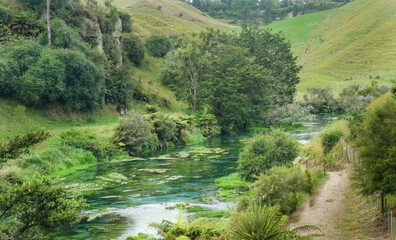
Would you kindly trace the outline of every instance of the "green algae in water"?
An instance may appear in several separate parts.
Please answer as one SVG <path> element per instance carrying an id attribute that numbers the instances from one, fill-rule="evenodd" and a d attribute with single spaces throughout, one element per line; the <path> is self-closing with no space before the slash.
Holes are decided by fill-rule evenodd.
<path id="1" fill-rule="evenodd" d="M 168 169 L 137 169 L 140 171 L 145 171 L 151 173 L 161 174 L 164 173 L 168 171 Z"/>

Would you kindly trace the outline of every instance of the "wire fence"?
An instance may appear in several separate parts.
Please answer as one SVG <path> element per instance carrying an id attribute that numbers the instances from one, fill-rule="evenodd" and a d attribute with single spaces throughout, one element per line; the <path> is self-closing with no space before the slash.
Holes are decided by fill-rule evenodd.
<path id="1" fill-rule="evenodd" d="M 391 237 L 391 240 L 396 240 L 396 208 L 392 209 L 389 205 L 386 198 L 383 200 L 385 201 L 384 206 L 384 213 L 383 215 L 385 219 L 385 221 Z M 341 142 L 343 146 L 343 157 L 348 163 L 355 164 L 359 164 L 360 162 L 357 151 L 352 147 L 348 145 L 344 138 L 341 138 Z M 379 194 L 376 197 L 376 205 L 378 209 L 381 209 L 381 198 Z"/>

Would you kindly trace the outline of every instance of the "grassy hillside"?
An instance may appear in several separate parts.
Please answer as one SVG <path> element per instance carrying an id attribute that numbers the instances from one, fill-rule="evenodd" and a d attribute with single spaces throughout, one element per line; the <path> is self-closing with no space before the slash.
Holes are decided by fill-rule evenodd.
<path id="1" fill-rule="evenodd" d="M 396 49 L 396 1 L 392 0 L 380 0 L 376 1 L 364 0 L 357 0 L 338 9 L 331 11 L 315 31 L 306 45 L 306 49 L 300 59 L 300 63 L 305 67 L 301 76 L 302 81 L 298 88 L 301 93 L 308 87 L 315 86 L 331 85 L 338 92 L 345 86 L 353 82 L 363 84 L 371 82 L 370 76 L 374 77 L 374 59 L 375 57 L 376 75 L 381 79 L 376 79 L 382 83 L 392 84 L 389 80 L 396 79 L 396 71 L 395 67 L 396 61 L 395 55 Z"/>
<path id="2" fill-rule="evenodd" d="M 305 47 L 306 43 L 317 27 L 329 12 L 331 10 L 325 10 L 327 11 L 322 11 L 304 15 L 296 17 L 275 22 L 272 23 L 268 26 L 275 32 L 282 32 L 287 40 L 291 43 L 293 51 L 297 56 L 301 56 Z"/>
<path id="3" fill-rule="evenodd" d="M 213 18 L 193 7 L 183 2 L 174 0 L 116 0 L 112 3 L 122 11 L 129 13 L 131 15 L 134 22 L 133 29 L 141 36 L 145 37 L 154 34 L 163 34 L 167 35 L 178 34 L 188 32 L 196 32 L 204 29 L 208 27 L 221 28 L 232 28 L 234 27 Z"/>
<path id="4" fill-rule="evenodd" d="M 357 0 L 340 8 L 331 10 L 326 15 L 325 12 L 310 14 L 295 18 L 280 21 L 270 25 L 273 30 L 282 30 L 287 38 L 292 42 L 294 52 L 299 58 L 299 63 L 304 67 L 300 76 L 302 81 L 298 86 L 298 99 L 304 94 L 309 87 L 331 86 L 337 94 L 344 87 L 352 83 L 370 84 L 374 77 L 374 59 L 375 57 L 377 82 L 392 85 L 391 79 L 396 79 L 396 60 L 395 56 L 396 48 L 396 0 L 380 0 L 376 1 L 366 0 Z M 307 40 L 303 49 L 301 42 Z M 316 25 L 316 30 L 312 28 Z"/>

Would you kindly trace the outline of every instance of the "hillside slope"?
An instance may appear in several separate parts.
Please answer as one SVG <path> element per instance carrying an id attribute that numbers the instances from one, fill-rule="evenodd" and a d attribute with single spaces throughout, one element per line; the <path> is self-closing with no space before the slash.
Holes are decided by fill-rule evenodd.
<path id="1" fill-rule="evenodd" d="M 282 32 L 287 40 L 290 41 L 293 51 L 297 56 L 301 56 L 306 44 L 310 37 L 321 22 L 331 10 L 322 11 L 308 14 L 300 16 L 282 20 L 280 21 L 274 22 L 268 25 L 272 30 L 274 32 Z"/>
<path id="2" fill-rule="evenodd" d="M 223 23 L 198 10 L 192 6 L 180 1 L 173 0 L 116 0 L 112 3 L 122 11 L 130 14 L 134 22 L 134 30 L 141 36 L 145 37 L 154 34 L 164 34 L 166 35 L 179 34 L 187 32 L 196 32 L 204 29 L 208 27 L 221 28 L 234 28 L 234 26 Z"/>
<path id="3" fill-rule="evenodd" d="M 300 58 L 300 64 L 304 67 L 301 77 L 301 83 L 299 86 L 299 92 L 303 91 L 308 87 L 330 85 L 338 92 L 345 86 L 353 82 L 362 84 L 371 82 L 371 77 L 374 78 L 374 58 L 375 62 L 377 80 L 380 82 L 391 84 L 390 80 L 396 78 L 396 71 L 395 67 L 396 61 L 396 1 L 392 0 L 379 0 L 375 1 L 367 0 L 357 0 L 337 9 L 331 11 L 318 26 L 307 43 L 305 51 Z"/>

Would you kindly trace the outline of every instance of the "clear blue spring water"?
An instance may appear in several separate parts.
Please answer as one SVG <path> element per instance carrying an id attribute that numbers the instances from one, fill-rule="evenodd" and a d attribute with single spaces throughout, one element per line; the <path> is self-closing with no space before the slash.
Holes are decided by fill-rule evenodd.
<path id="1" fill-rule="evenodd" d="M 61 183 L 82 195 L 89 205 L 83 213 L 86 217 L 81 223 L 75 225 L 71 228 L 65 228 L 53 235 L 55 239 L 96 239 L 126 239 L 128 235 L 135 236 L 140 232 L 156 235 L 155 229 L 148 226 L 152 222 L 160 223 L 164 219 L 175 222 L 180 210 L 176 209 L 166 209 L 166 207 L 173 206 L 178 203 L 187 203 L 211 210 L 226 210 L 232 205 L 216 201 L 216 195 L 217 191 L 214 185 L 215 178 L 226 176 L 236 171 L 238 155 L 242 145 L 241 139 L 251 136 L 250 132 L 231 136 L 225 136 L 212 139 L 202 144 L 194 146 L 182 146 L 157 153 L 153 156 L 144 158 L 103 164 L 80 171 L 61 179 Z M 290 132 L 292 136 L 302 143 L 305 143 L 314 137 L 323 128 L 337 117 L 331 116 L 321 116 L 304 121 L 303 125 L 307 127 L 308 131 L 298 131 Z"/>

